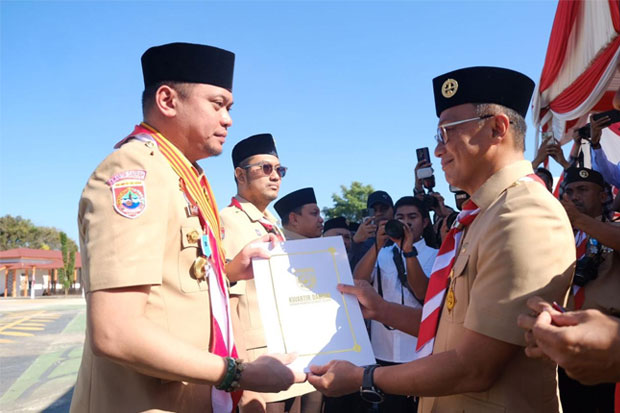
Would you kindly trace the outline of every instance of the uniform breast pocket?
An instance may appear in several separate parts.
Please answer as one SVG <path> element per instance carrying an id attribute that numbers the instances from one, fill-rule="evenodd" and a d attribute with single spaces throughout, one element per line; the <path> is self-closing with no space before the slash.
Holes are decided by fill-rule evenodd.
<path id="1" fill-rule="evenodd" d="M 467 274 L 468 272 L 469 254 L 465 255 L 462 254 L 457 257 L 451 272 L 451 280 L 446 299 L 446 308 L 448 309 L 451 321 L 455 323 L 463 323 L 465 318 L 469 302 L 469 283 Z"/>
<path id="2" fill-rule="evenodd" d="M 198 257 L 201 255 L 200 248 L 200 244 L 203 233 L 200 223 L 197 217 L 189 217 L 180 230 L 180 240 L 181 246 L 178 261 L 178 270 L 179 282 L 181 290 L 186 293 L 191 293 L 209 290 L 206 275 L 206 271 L 199 271 L 201 267 L 196 265 Z"/>

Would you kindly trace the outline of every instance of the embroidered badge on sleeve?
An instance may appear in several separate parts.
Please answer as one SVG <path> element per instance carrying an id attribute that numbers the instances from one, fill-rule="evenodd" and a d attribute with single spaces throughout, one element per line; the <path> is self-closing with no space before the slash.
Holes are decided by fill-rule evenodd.
<path id="1" fill-rule="evenodd" d="M 146 171 L 142 170 L 126 170 L 115 175 L 107 181 L 111 188 L 114 208 L 120 215 L 131 219 L 136 218 L 142 214 L 146 207 L 146 192 L 145 183 Z"/>

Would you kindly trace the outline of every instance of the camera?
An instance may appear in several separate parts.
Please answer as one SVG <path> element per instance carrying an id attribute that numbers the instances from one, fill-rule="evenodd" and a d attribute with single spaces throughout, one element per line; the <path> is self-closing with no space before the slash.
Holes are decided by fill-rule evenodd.
<path id="1" fill-rule="evenodd" d="M 402 239 L 404 236 L 404 224 L 398 220 L 394 219 L 386 221 L 385 227 L 385 231 L 387 235 L 391 238 L 396 239 Z"/>
<path id="2" fill-rule="evenodd" d="M 574 284 L 582 287 L 589 282 L 597 278 L 598 274 L 598 269 L 600 262 L 597 262 L 596 257 L 585 256 L 577 262 L 575 271 L 574 280 Z"/>
<path id="3" fill-rule="evenodd" d="M 363 222 L 365 222 L 375 215 L 375 209 L 372 207 L 368 208 L 363 210 L 364 219 L 363 217 Z M 374 225 L 374 221 L 373 219 L 371 223 Z"/>
<path id="4" fill-rule="evenodd" d="M 620 122 L 620 111 L 616 110 L 612 110 L 608 111 L 602 112 L 595 114 L 593 114 L 591 118 L 593 120 L 597 120 L 604 117 L 609 117 L 609 121 L 605 123 L 602 127 L 606 127 L 610 125 L 615 123 Z"/>
<path id="5" fill-rule="evenodd" d="M 578 129 L 577 130 L 578 135 L 581 139 L 590 140 L 591 136 L 590 124 L 589 123 L 584 126 Z"/>
<path id="6" fill-rule="evenodd" d="M 582 287 L 591 281 L 597 278 L 598 274 L 598 269 L 602 261 L 601 256 L 602 249 L 600 244 L 595 238 L 589 238 L 587 246 L 586 255 L 577 261 L 575 270 L 574 281 L 573 279 L 574 284 Z"/>
<path id="7" fill-rule="evenodd" d="M 430 175 L 429 177 L 423 179 L 423 186 L 430 192 L 432 191 L 435 186 L 435 179 L 434 175 Z"/>
<path id="8" fill-rule="evenodd" d="M 439 203 L 438 199 L 433 196 L 429 194 L 425 194 L 423 197 L 422 201 L 427 211 L 431 211 L 439 207 Z"/>

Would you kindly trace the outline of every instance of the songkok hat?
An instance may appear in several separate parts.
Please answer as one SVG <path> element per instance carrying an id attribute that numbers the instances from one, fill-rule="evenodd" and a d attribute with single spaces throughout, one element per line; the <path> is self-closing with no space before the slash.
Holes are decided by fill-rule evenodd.
<path id="1" fill-rule="evenodd" d="M 604 180 L 602 176 L 599 172 L 588 168 L 578 167 L 571 167 L 566 170 L 564 180 L 565 185 L 580 181 L 593 183 L 605 188 L 605 184 Z"/>
<path id="2" fill-rule="evenodd" d="M 317 204 L 313 188 L 309 187 L 307 188 L 303 188 L 290 193 L 283 197 L 274 204 L 274 207 L 281 219 L 284 219 L 290 212 L 299 207 L 308 204 Z"/>
<path id="3" fill-rule="evenodd" d="M 324 233 L 331 229 L 337 228 L 341 228 L 349 231 L 349 227 L 346 218 L 342 217 L 338 217 L 330 219 L 326 221 L 325 222 L 323 228 L 323 233 Z"/>
<path id="4" fill-rule="evenodd" d="M 393 207 L 393 202 L 391 197 L 384 191 L 379 190 L 370 194 L 367 200 L 367 208 L 371 208 L 374 204 L 379 203 Z"/>
<path id="5" fill-rule="evenodd" d="M 534 88 L 534 82 L 528 77 L 516 71 L 497 67 L 470 67 L 453 71 L 439 76 L 433 79 L 433 86 L 437 117 L 446 109 L 459 105 L 471 103 L 476 104 L 498 104 L 514 110 L 525 118 Z"/>
<path id="6" fill-rule="evenodd" d="M 171 43 L 150 48 L 143 54 L 141 59 L 145 88 L 163 81 L 171 81 L 193 83 L 202 83 L 222 87 L 232 92 L 233 81 L 234 61 L 235 57 L 234 53 L 215 47 L 205 45 L 186 43 Z"/>
<path id="7" fill-rule="evenodd" d="M 232 154 L 233 166 L 236 167 L 240 165 L 244 160 L 254 155 L 273 155 L 278 157 L 274 139 L 271 134 L 264 133 L 266 134 L 259 134 L 251 136 L 237 143 L 232 150 Z"/>

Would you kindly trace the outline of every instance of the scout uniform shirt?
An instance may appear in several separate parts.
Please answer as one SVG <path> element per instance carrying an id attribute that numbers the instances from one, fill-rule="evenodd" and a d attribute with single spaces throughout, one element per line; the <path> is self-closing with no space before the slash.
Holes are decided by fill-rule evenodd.
<path id="1" fill-rule="evenodd" d="M 565 302 L 574 269 L 575 245 L 570 223 L 563 207 L 540 183 L 529 180 L 517 181 L 532 172 L 531 162 L 518 161 L 496 172 L 473 194 L 472 200 L 480 209 L 479 215 L 466 230 L 454 265 L 449 288 L 453 289 L 456 301 L 450 311 L 444 301 L 432 354 L 449 351 L 458 346 L 466 329 L 509 343 L 525 347 L 523 331 L 517 326 L 517 315 L 527 311 L 526 301 L 535 294 L 549 301 Z M 489 390 L 483 392 L 421 398 L 418 412 L 512 412 L 516 413 L 533 412 L 550 413 L 559 411 L 555 365 L 543 360 L 527 358 L 522 348 L 517 351 Z"/>
<path id="2" fill-rule="evenodd" d="M 199 280 L 190 275 L 190 268 L 198 255 L 198 240 L 203 231 L 198 217 L 192 215 L 179 184 L 179 176 L 175 173 L 154 142 L 132 139 L 108 156 L 97 168 L 88 180 L 80 201 L 78 219 L 86 292 L 124 287 L 149 285 L 150 291 L 145 310 L 146 317 L 171 335 L 197 348 L 209 351 L 211 320 L 208 282 L 204 279 Z M 81 364 L 71 406 L 71 412 L 108 413 L 112 412 L 211 411 L 211 386 L 170 381 L 145 375 L 129 367 L 94 354 L 87 330 Z"/>
<path id="3" fill-rule="evenodd" d="M 242 358 L 252 361 L 267 353 L 267 348 L 254 280 L 239 281 L 230 288 L 233 329 Z M 232 260 L 245 245 L 269 233 L 260 222 L 261 219 L 267 219 L 274 227 L 273 233 L 278 233 L 277 220 L 267 209 L 264 214 L 251 203 L 237 194 L 235 198 L 243 208 L 240 209 L 233 205 L 224 208 L 220 213 L 221 224 L 224 230 L 223 244 L 227 259 Z M 277 393 L 262 393 L 266 402 L 278 401 L 315 391 L 314 387 L 307 383 L 295 384 L 287 390 Z"/>
<path id="4" fill-rule="evenodd" d="M 605 314 L 617 317 L 620 317 L 620 251 L 613 250 L 603 245 L 603 250 L 601 254 L 602 261 L 598 269 L 598 274 L 596 278 L 586 283 L 584 287 L 585 298 L 581 309 L 596 309 Z M 571 293 L 568 306 L 569 309 L 574 309 L 574 297 Z M 610 225 L 619 226 L 620 223 L 611 222 Z"/>
<path id="5" fill-rule="evenodd" d="M 287 229 L 288 228 L 283 228 L 283 232 L 287 240 L 294 240 L 303 239 L 307 239 L 307 237 Z"/>

